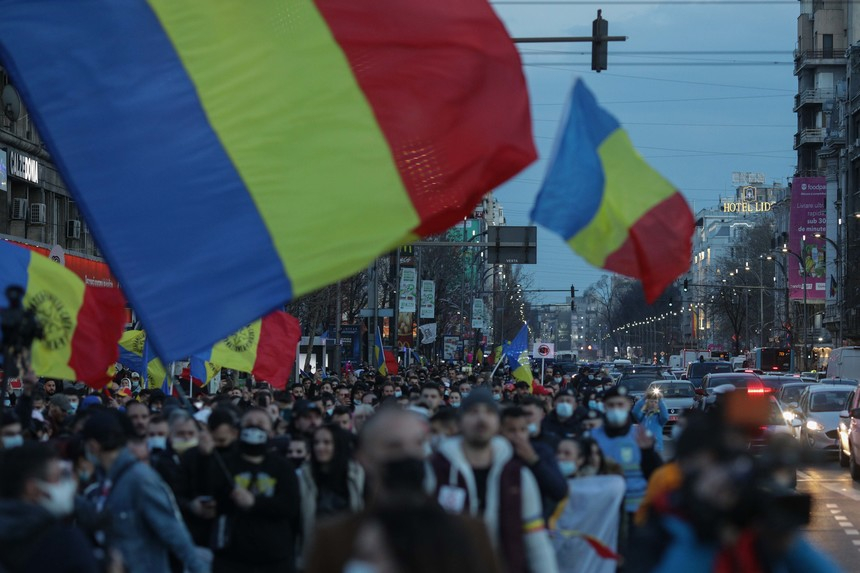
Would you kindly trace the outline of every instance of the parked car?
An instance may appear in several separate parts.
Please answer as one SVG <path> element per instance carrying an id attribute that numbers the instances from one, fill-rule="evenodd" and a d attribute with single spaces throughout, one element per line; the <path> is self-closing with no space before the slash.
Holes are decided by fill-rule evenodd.
<path id="1" fill-rule="evenodd" d="M 798 406 L 800 397 L 804 389 L 813 384 L 810 382 L 803 381 L 801 382 L 790 382 L 783 384 L 781 388 L 776 392 L 776 397 L 784 409 L 791 408 L 795 408 Z M 793 415 L 793 413 L 789 411 L 789 413 Z"/>
<path id="2" fill-rule="evenodd" d="M 842 385 L 818 384 L 812 384 L 801 393 L 797 408 L 793 410 L 801 424 L 796 429 L 796 436 L 804 446 L 814 449 L 838 451 L 839 446 L 838 437 L 838 427 L 841 413 L 845 409 L 846 401 L 853 388 Z"/>
<path id="3" fill-rule="evenodd" d="M 729 384 L 738 388 L 747 388 L 751 382 L 761 386 L 761 378 L 756 374 L 748 372 L 721 372 L 706 374 L 702 380 L 701 387 L 710 394 L 712 389 L 725 384 Z"/>
<path id="4" fill-rule="evenodd" d="M 841 467 L 850 467 L 850 462 L 851 449 L 850 442 L 850 434 L 852 423 L 851 411 L 859 407 L 857 403 L 860 393 L 857 392 L 857 386 L 846 398 L 845 409 L 840 412 L 839 417 L 839 423 L 837 428 L 838 450 L 838 459 Z M 860 466 L 858 469 L 858 476 L 860 476 Z M 852 478 L 854 473 L 852 469 Z"/>
<path id="5" fill-rule="evenodd" d="M 655 381 L 647 389 L 646 394 L 656 391 L 661 397 L 669 413 L 669 419 L 663 430 L 665 434 L 670 434 L 672 426 L 676 424 L 680 415 L 686 410 L 692 408 L 694 404 L 695 390 L 692 384 L 686 381 Z"/>

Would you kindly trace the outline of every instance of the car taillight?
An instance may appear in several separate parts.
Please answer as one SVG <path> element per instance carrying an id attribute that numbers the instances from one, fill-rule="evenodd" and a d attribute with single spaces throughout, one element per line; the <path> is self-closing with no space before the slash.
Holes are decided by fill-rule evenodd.
<path id="1" fill-rule="evenodd" d="M 747 390 L 748 394 L 762 395 L 771 393 L 774 390 L 758 382 L 748 384 Z"/>

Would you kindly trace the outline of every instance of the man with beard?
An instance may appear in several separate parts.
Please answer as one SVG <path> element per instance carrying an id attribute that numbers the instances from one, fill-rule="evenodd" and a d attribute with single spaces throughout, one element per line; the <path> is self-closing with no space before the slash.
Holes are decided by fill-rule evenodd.
<path id="1" fill-rule="evenodd" d="M 501 558 L 510 573 L 539 572 L 556 573 L 557 564 L 544 524 L 540 492 L 534 476 L 514 454 L 513 448 L 507 440 L 499 435 L 500 421 L 498 407 L 491 393 L 484 388 L 476 388 L 462 401 L 460 425 L 462 437 L 448 439 L 440 445 L 439 450 L 431 459 L 436 482 L 435 492 L 440 505 L 451 513 L 462 513 L 482 518 Z"/>
<path id="2" fill-rule="evenodd" d="M 244 413 L 240 423 L 238 451 L 225 457 L 225 469 L 217 477 L 215 500 L 219 516 L 216 525 L 215 553 L 213 573 L 290 573 L 295 571 L 295 554 L 296 534 L 300 528 L 299 517 L 300 500 L 297 476 L 290 462 L 268 450 L 268 443 L 273 433 L 272 419 L 265 410 L 255 408 Z"/>

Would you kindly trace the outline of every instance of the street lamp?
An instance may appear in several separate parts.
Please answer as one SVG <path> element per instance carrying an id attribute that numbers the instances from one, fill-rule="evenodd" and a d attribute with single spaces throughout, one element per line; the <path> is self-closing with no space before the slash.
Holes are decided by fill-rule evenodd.
<path id="1" fill-rule="evenodd" d="M 808 331 L 807 312 L 807 285 L 808 279 L 806 266 L 801 256 L 788 248 L 787 246 L 783 246 L 783 253 L 792 255 L 798 260 L 802 272 L 803 280 L 803 363 L 802 361 L 803 371 L 807 371 L 807 350 L 806 348 Z M 803 252 L 803 240 L 801 243 L 801 252 Z"/>
<path id="2" fill-rule="evenodd" d="M 841 259 L 841 250 L 836 242 L 820 233 L 815 233 L 813 236 L 817 238 L 821 238 L 828 242 L 835 249 L 836 255 L 835 263 L 837 275 L 836 279 L 837 283 L 837 308 L 839 315 L 839 323 L 838 330 L 837 347 L 841 347 L 843 343 L 843 300 L 844 302 Z"/>

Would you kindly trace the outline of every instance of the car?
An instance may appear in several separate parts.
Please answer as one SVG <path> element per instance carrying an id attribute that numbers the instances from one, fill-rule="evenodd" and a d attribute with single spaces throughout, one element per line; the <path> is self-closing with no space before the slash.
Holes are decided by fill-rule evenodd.
<path id="1" fill-rule="evenodd" d="M 694 405 L 695 389 L 691 383 L 686 381 L 655 381 L 647 388 L 646 396 L 653 391 L 659 393 L 669 413 L 669 420 L 663 429 L 665 434 L 671 434 L 671 427 L 677 423 L 679 417 L 686 410 L 691 409 Z"/>
<path id="2" fill-rule="evenodd" d="M 728 384 L 738 388 L 746 388 L 751 385 L 761 387 L 762 383 L 761 378 L 757 374 L 745 372 L 741 373 L 729 372 L 707 373 L 702 380 L 701 387 L 709 394 L 713 393 L 711 391 L 718 386 Z"/>
<path id="3" fill-rule="evenodd" d="M 731 362 L 703 361 L 698 361 L 689 363 L 687 368 L 686 379 L 696 387 L 701 387 L 703 378 L 708 374 L 715 373 L 732 373 L 733 368 Z"/>
<path id="4" fill-rule="evenodd" d="M 793 410 L 801 424 L 795 427 L 795 433 L 801 444 L 811 449 L 815 449 L 838 452 L 840 445 L 838 439 L 838 429 L 840 418 L 840 412 L 846 409 L 846 402 L 853 389 L 845 385 L 813 384 L 802 391 L 797 407 Z"/>
<path id="5" fill-rule="evenodd" d="M 776 393 L 776 397 L 784 409 L 797 407 L 801 395 L 804 389 L 813 384 L 812 383 L 803 381 L 804 382 L 789 382 L 782 385 Z"/>
<path id="6" fill-rule="evenodd" d="M 843 378 L 825 378 L 820 380 L 820 384 L 840 385 L 844 385 L 848 386 L 855 387 L 860 383 L 857 379 Z"/>
<path id="7" fill-rule="evenodd" d="M 839 415 L 839 426 L 837 430 L 839 442 L 839 457 L 840 465 L 849 468 L 851 476 L 854 481 L 860 481 L 860 433 L 860 390 L 859 385 L 850 392 L 844 408 Z"/>
<path id="8" fill-rule="evenodd" d="M 783 375 L 771 373 L 765 373 L 759 376 L 765 386 L 775 393 L 777 393 L 781 388 L 787 384 L 805 382 L 799 376 L 789 375 Z"/>
<path id="9" fill-rule="evenodd" d="M 618 381 L 617 386 L 620 388 L 625 388 L 629 397 L 635 401 L 642 397 L 646 394 L 646 391 L 652 383 L 661 381 L 656 379 L 654 374 L 645 374 L 643 375 L 631 375 Z"/>
<path id="10" fill-rule="evenodd" d="M 579 365 L 575 361 L 571 361 L 555 360 L 552 366 L 554 372 L 560 372 L 563 374 L 573 376 L 578 372 Z"/>

